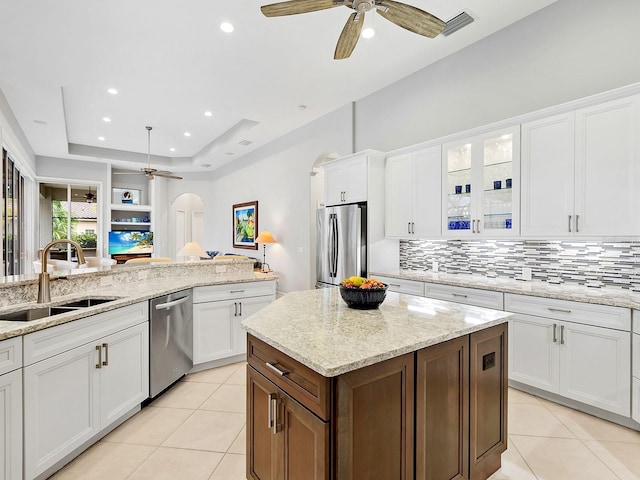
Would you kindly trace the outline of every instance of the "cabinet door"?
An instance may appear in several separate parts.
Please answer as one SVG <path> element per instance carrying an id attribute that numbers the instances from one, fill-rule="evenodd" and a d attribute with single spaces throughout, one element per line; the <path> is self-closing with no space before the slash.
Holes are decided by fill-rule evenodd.
<path id="1" fill-rule="evenodd" d="M 624 416 L 630 416 L 631 333 L 610 329 L 566 322 L 561 325 L 560 340 L 560 395 Z"/>
<path id="2" fill-rule="evenodd" d="M 522 235 L 538 236 L 569 235 L 573 233 L 574 210 L 574 112 L 560 115 L 528 123 L 522 125 L 522 197 L 522 220 L 521 231 Z"/>
<path id="3" fill-rule="evenodd" d="M 501 467 L 501 454 L 507 449 L 507 361 L 508 328 L 506 323 L 470 334 L 469 411 L 469 433 L 470 439 L 469 460 L 469 480 L 485 480 Z"/>
<path id="4" fill-rule="evenodd" d="M 22 480 L 22 384 L 22 370 L 18 369 L 0 376 L 0 480 Z"/>
<path id="5" fill-rule="evenodd" d="M 148 398 L 149 388 L 149 323 L 144 323 L 111 335 L 102 340 L 102 367 L 100 371 L 100 394 L 101 428 L 104 428 L 141 403 Z"/>
<path id="6" fill-rule="evenodd" d="M 475 199 L 475 186 L 472 181 L 472 154 L 476 149 L 470 141 L 464 141 L 453 144 L 445 145 L 442 152 L 443 160 L 443 193 L 444 199 L 443 208 L 444 212 L 443 219 L 444 223 L 443 232 L 449 236 L 467 236 L 472 234 L 472 218 Z M 475 234 L 475 222 L 473 232 Z"/>
<path id="7" fill-rule="evenodd" d="M 368 161 L 368 156 L 362 156 L 344 162 L 344 172 L 343 172 L 346 182 L 344 201 L 347 203 L 354 203 L 367 201 L 368 171 L 367 167 Z"/>
<path id="8" fill-rule="evenodd" d="M 415 237 L 432 237 L 441 235 L 442 212 L 441 207 L 442 198 L 441 189 L 441 147 L 437 146 L 414 153 L 413 158 L 413 169 L 411 181 L 412 201 L 412 231 Z"/>
<path id="9" fill-rule="evenodd" d="M 236 347 L 234 336 L 234 331 L 236 327 L 237 303 L 234 299 L 193 305 L 194 321 L 193 325 L 194 341 L 194 365 L 234 355 Z"/>
<path id="10" fill-rule="evenodd" d="M 417 354 L 416 387 L 416 480 L 462 479 L 467 478 L 469 445 L 468 413 L 469 403 L 469 337 L 465 336 L 421 350 Z"/>
<path id="11" fill-rule="evenodd" d="M 24 454 L 25 478 L 34 478 L 52 466 L 100 431 L 100 416 L 98 408 L 99 378 L 97 367 L 98 359 L 97 342 L 81 346 L 41 361 L 24 368 Z"/>
<path id="12" fill-rule="evenodd" d="M 336 444 L 334 450 L 336 457 L 336 478 L 367 480 L 389 479 L 408 480 L 413 478 L 414 450 L 414 354 L 411 353 L 351 372 L 339 376 L 336 383 Z"/>
<path id="13" fill-rule="evenodd" d="M 252 315 L 269 304 L 274 300 L 274 296 L 262 296 L 264 297 L 245 298 L 237 301 L 237 307 L 234 308 L 234 326 L 233 330 L 234 354 L 244 354 L 247 350 L 247 334 L 241 325 L 242 320 Z"/>
<path id="14" fill-rule="evenodd" d="M 520 314 L 516 314 L 509 322 L 509 379 L 533 386 L 549 392 L 558 393 L 560 389 L 559 364 L 559 351 L 557 347 L 559 340 L 559 322 L 546 318 Z"/>
<path id="15" fill-rule="evenodd" d="M 640 218 L 637 214 L 637 206 L 640 202 L 640 97 L 635 96 L 576 111 L 576 208 L 575 231 L 582 235 L 640 235 Z"/>
<path id="16" fill-rule="evenodd" d="M 327 165 L 323 168 L 324 172 L 325 202 L 326 206 L 344 203 L 345 180 L 344 175 L 344 168 L 342 164 L 338 162 Z"/>
<path id="17" fill-rule="evenodd" d="M 278 391 L 277 387 L 249 366 L 247 370 L 247 467 L 247 477 L 256 480 L 279 480 L 278 471 L 278 460 L 277 435 L 273 431 L 273 424 L 274 404 Z"/>
<path id="18" fill-rule="evenodd" d="M 413 162 L 411 154 L 391 157 L 386 160 L 385 175 L 385 236 L 407 238 L 411 233 L 412 209 L 413 199 L 411 194 L 413 182 Z"/>
<path id="19" fill-rule="evenodd" d="M 277 404 L 276 429 L 280 432 L 276 435 L 281 443 L 279 448 L 281 455 L 279 459 L 281 466 L 278 478 L 284 479 L 329 480 L 329 423 L 321 420 L 289 396 L 279 390 Z"/>

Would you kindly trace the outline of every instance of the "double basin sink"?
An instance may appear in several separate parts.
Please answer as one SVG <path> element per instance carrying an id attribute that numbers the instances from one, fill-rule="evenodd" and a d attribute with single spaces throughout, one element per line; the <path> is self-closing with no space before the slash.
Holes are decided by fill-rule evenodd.
<path id="1" fill-rule="evenodd" d="M 9 313 L 0 313 L 0 321 L 30 321 L 79 310 L 120 299 L 117 297 L 110 298 L 89 298 L 52 306 L 35 306 L 25 309 Z"/>

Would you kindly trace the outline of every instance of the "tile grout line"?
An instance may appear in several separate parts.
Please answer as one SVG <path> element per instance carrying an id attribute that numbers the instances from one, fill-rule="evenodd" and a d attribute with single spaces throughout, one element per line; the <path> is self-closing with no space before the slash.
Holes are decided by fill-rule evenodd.
<path id="1" fill-rule="evenodd" d="M 539 478 L 532 467 L 528 462 L 524 456 L 517 447 L 515 443 L 512 439 L 512 435 L 507 434 L 508 440 L 511 440 L 511 444 L 518 454 L 536 480 L 539 480 Z"/>

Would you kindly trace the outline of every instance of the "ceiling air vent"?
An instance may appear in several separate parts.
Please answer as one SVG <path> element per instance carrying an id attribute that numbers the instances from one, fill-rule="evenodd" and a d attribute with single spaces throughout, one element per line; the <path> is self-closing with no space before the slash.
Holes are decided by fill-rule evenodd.
<path id="1" fill-rule="evenodd" d="M 447 21 L 445 26 L 441 33 L 443 35 L 448 36 L 466 26 L 473 22 L 474 18 L 466 12 L 462 12 L 462 13 L 458 15 Z"/>
<path id="2" fill-rule="evenodd" d="M 253 143 L 252 141 L 248 140 L 240 140 L 242 141 L 238 142 L 240 145 L 247 146 L 251 144 L 252 143 Z"/>

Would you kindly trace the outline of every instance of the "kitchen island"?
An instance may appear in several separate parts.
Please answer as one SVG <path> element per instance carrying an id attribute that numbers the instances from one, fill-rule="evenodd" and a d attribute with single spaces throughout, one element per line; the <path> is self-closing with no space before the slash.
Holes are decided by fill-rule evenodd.
<path id="1" fill-rule="evenodd" d="M 247 477 L 260 480 L 284 478 L 383 480 L 487 478 L 500 467 L 500 455 L 506 449 L 507 367 L 507 323 L 509 313 L 389 292 L 385 302 L 376 310 L 354 310 L 347 307 L 336 288 L 289 293 L 243 322 L 248 334 L 247 427 Z"/>

